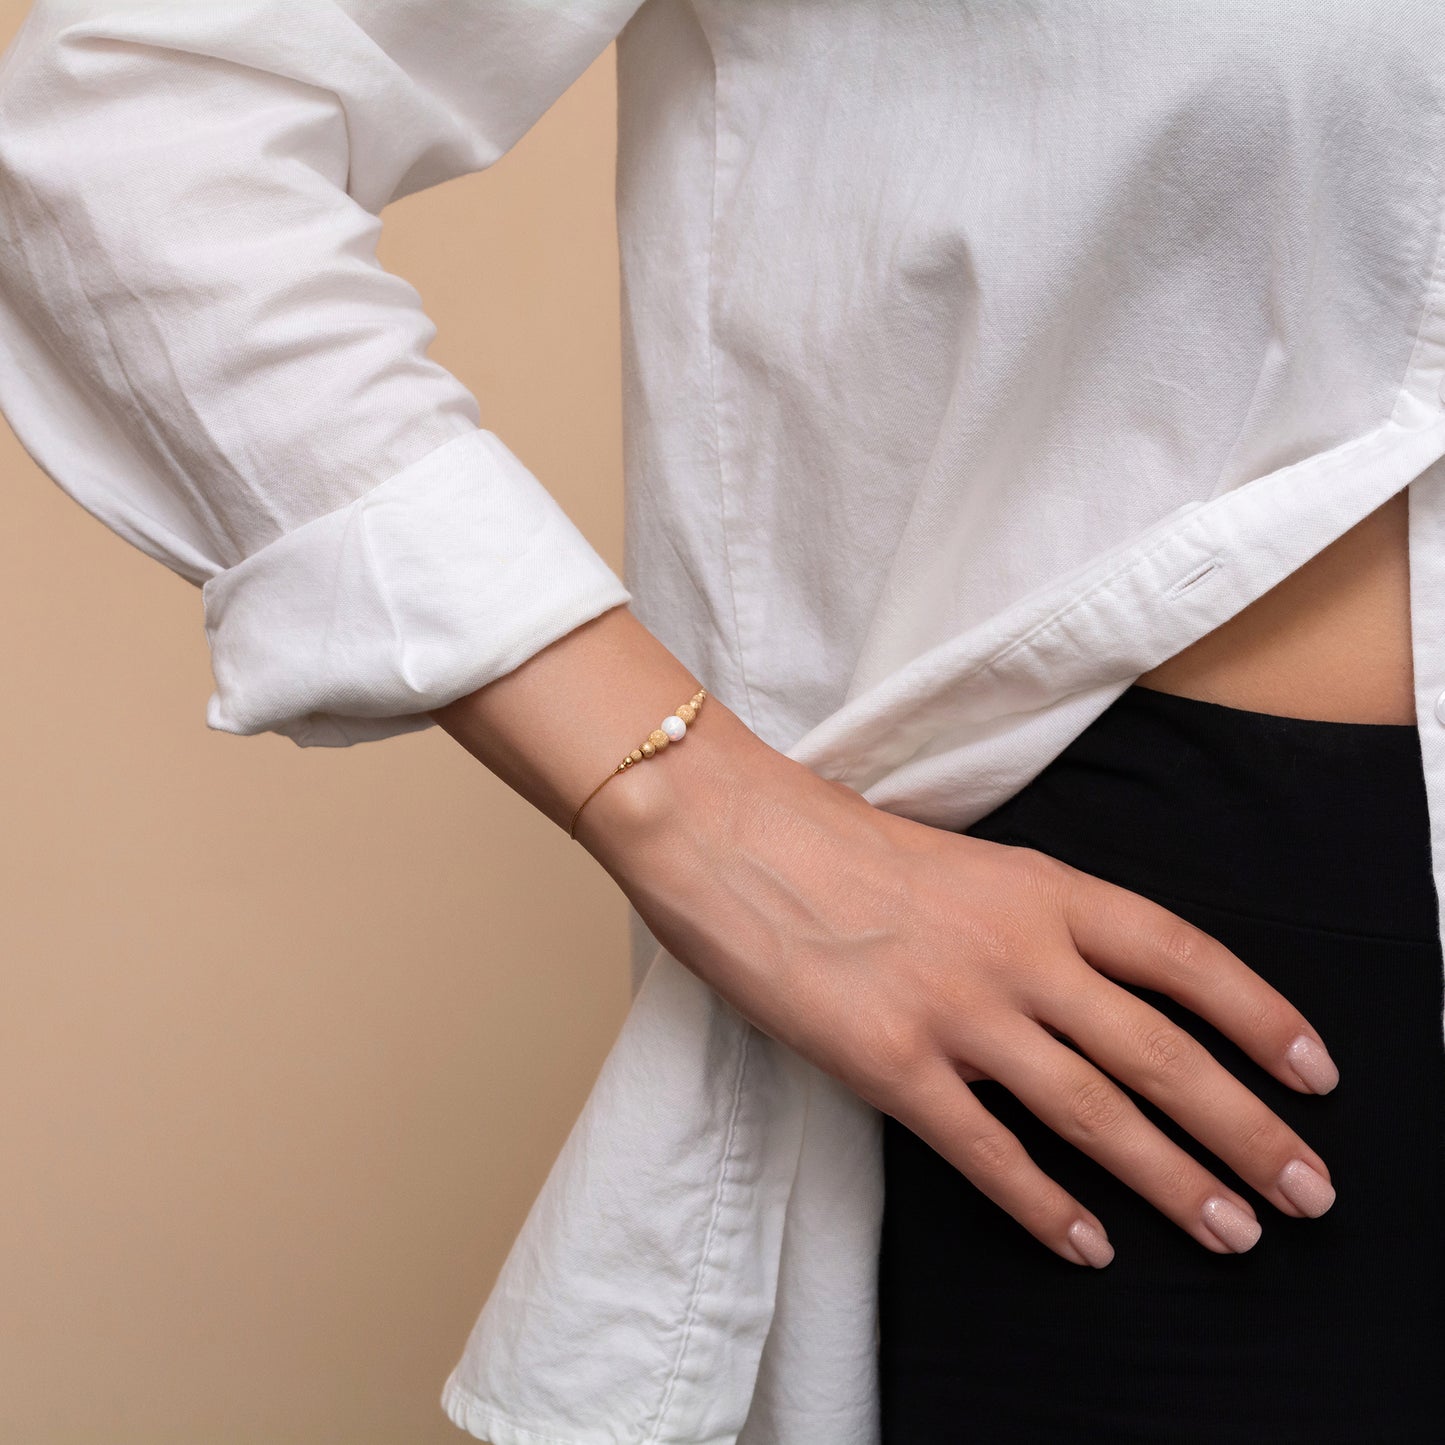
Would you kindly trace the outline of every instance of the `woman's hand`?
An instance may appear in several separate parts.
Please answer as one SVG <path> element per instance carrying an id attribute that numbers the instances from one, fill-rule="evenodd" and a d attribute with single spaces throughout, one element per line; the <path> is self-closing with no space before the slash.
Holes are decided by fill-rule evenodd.
<path id="1" fill-rule="evenodd" d="M 1213 938 L 1156 903 L 1028 849 L 947 832 L 888 813 L 766 744 L 714 696 L 680 742 L 607 782 L 580 810 L 575 837 L 620 884 L 662 945 L 751 1021 L 912 1130 L 1053 1251 L 1075 1262 L 1106 1262 L 1111 1253 L 1097 1219 L 1045 1174 L 966 1085 L 991 1078 L 1216 1253 L 1249 1248 L 1260 1229 L 1250 1205 L 1148 1121 L 1115 1080 L 1152 1101 L 1286 1214 L 1320 1214 L 1333 1198 L 1324 1161 L 1198 1042 L 1120 983 L 1163 992 L 1207 1020 L 1287 1086 L 1329 1089 L 1336 1073 L 1316 1033 L 1295 1007 Z M 481 762 L 565 829 L 581 801 L 659 719 L 697 691 L 698 679 L 623 605 L 574 628 L 502 677 L 430 714 Z"/>
<path id="2" fill-rule="evenodd" d="M 762 743 L 716 700 L 708 699 L 691 738 L 607 784 L 584 809 L 576 836 L 616 879 L 660 942 L 745 1017 L 911 1129 L 1049 1248 L 1073 1262 L 1105 1264 L 1112 1255 L 1099 1220 L 1037 1166 L 1014 1135 L 983 1107 L 967 1083 L 996 1079 L 1051 1128 L 1110 1170 L 1211 1251 L 1244 1250 L 1258 1239 L 1259 1225 L 1250 1204 L 1150 1122 L 1114 1080 L 1149 1098 L 1285 1214 L 1321 1214 L 1334 1197 L 1324 1161 L 1194 1038 L 1119 983 L 1163 991 L 1214 1025 L 1277 1079 L 1299 1090 L 1328 1091 L 1338 1076 L 1320 1039 L 1298 1009 L 1210 935 L 1154 902 L 1033 850 L 945 831 L 890 814 Z"/>

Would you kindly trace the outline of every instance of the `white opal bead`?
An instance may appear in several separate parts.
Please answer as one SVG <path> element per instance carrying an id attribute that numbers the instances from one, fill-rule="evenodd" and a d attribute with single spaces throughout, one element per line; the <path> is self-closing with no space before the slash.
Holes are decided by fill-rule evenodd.
<path id="1" fill-rule="evenodd" d="M 659 725 L 662 731 L 666 733 L 669 738 L 674 741 L 681 739 L 687 730 L 687 725 L 682 719 L 674 714 L 663 719 Z"/>

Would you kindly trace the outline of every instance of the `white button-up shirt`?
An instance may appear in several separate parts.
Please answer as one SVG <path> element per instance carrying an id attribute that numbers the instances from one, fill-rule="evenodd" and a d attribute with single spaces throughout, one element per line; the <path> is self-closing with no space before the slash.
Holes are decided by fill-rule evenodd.
<path id="1" fill-rule="evenodd" d="M 280 732 L 302 745 L 349 745 L 429 726 L 426 712 L 489 682 L 585 620 L 624 602 L 767 742 L 888 809 L 943 828 L 962 829 L 1016 792 L 1138 676 L 1237 612 L 1407 485 L 1416 702 L 1437 861 L 1445 861 L 1445 274 L 1445 8 L 1297 0 L 958 3 L 954 0 L 412 0 L 41 0 L 0 68 L 0 406 L 35 461 L 104 524 L 200 587 L 216 682 L 206 722 L 230 733 Z M 649 936 L 636 916 L 633 1008 L 443 1390 L 451 1419 L 493 1445 L 872 1445 L 877 1439 L 875 1268 L 882 1200 L 880 1114 L 745 1020 Z M 424 349 L 434 330 L 408 283 L 376 265 L 378 214 L 391 200 L 494 162 L 619 32 L 619 202 L 625 354 L 626 586 Z"/>

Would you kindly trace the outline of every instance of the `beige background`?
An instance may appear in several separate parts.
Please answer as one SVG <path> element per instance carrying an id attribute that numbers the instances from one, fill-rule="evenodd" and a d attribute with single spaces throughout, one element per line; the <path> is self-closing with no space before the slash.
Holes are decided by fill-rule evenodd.
<path id="1" fill-rule="evenodd" d="M 628 1005 L 625 898 L 590 856 L 438 729 L 343 749 L 301 749 L 274 734 L 245 739 L 208 730 L 203 716 L 211 681 L 198 591 L 102 527 L 34 466 L 6 427 L 0 427 L 6 525 L 0 529 L 0 605 L 6 618 L 0 764 L 0 1440 L 9 1445 L 419 1445 L 468 1439 L 445 1419 L 437 1398 L 514 1235 L 584 1099 Z M 616 569 L 622 558 L 616 249 L 612 229 L 614 93 L 610 50 L 499 165 L 388 207 L 380 259 L 416 285 L 440 331 L 431 353 L 478 395 L 484 421 L 526 460 Z M 7 44 L 27 6 L 0 0 L 0 44 Z"/>

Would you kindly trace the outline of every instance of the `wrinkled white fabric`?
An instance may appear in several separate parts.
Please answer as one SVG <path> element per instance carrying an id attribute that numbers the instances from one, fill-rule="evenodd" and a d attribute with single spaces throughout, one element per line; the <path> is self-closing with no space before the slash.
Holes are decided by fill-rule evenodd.
<path id="1" fill-rule="evenodd" d="M 1241 609 L 1402 488 L 1408 488 L 1414 678 L 1437 882 L 1445 866 L 1445 255 L 1445 12 L 1423 3 L 1026 3 L 1022 0 L 578 0 L 152 3 L 50 0 L 37 6 L 0 67 L 0 407 L 40 466 L 105 524 L 202 588 L 216 681 L 210 726 L 337 746 L 428 726 L 425 711 L 488 682 L 582 621 L 624 601 L 765 741 L 886 808 L 942 828 L 962 829 L 1014 794 L 1138 676 Z M 634 914 L 634 1005 L 442 1391 L 449 1417 L 492 1445 L 877 1445 L 875 1260 L 883 1195 L 879 1114 L 745 1021 L 650 937 Z M 625 588 L 423 348 L 433 332 L 410 287 L 375 265 L 377 214 L 389 200 L 491 163 L 617 35 L 627 484 Z"/>

